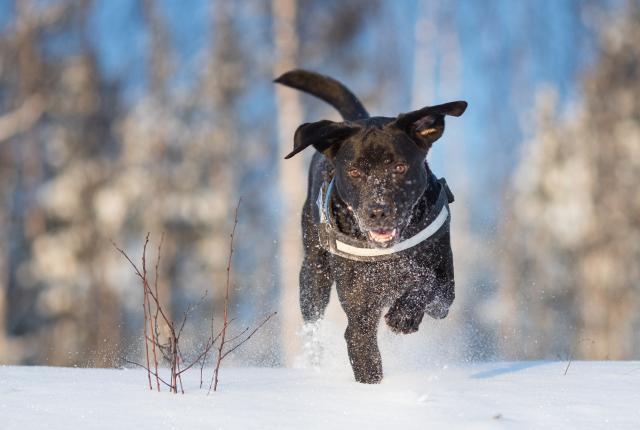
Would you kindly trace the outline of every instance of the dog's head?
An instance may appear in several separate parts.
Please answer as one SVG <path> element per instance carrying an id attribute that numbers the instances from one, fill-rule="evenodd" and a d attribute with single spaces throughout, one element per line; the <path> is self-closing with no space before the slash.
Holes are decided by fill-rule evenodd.
<path id="1" fill-rule="evenodd" d="M 325 120 L 301 125 L 295 132 L 294 149 L 286 158 L 291 157 L 310 146 L 322 153 L 334 166 L 336 191 L 354 216 L 360 229 L 375 246 L 386 247 L 395 242 L 409 222 L 415 205 L 427 188 L 428 178 L 424 163 L 427 153 L 434 142 L 442 136 L 445 126 L 445 115 L 461 116 L 467 107 L 467 102 L 459 101 L 428 107 L 391 118 L 385 117 L 370 117 L 358 99 L 338 81 L 312 72 L 297 70 L 282 75 L 276 82 L 310 93 L 326 101 L 338 109 L 347 121 L 337 122 Z"/>
<path id="2" fill-rule="evenodd" d="M 409 222 L 414 206 L 427 187 L 428 181 L 424 160 L 432 144 L 441 137 L 444 131 L 446 115 L 460 116 L 466 110 L 467 102 L 458 101 L 441 105 L 428 107 L 393 118 L 376 117 L 353 121 L 335 122 L 326 120 L 301 125 L 296 131 L 294 139 L 294 151 L 287 155 L 287 159 L 309 146 L 316 148 L 333 164 L 335 173 L 335 188 L 338 195 L 352 212 L 361 230 L 376 245 L 385 247 L 394 243 Z"/>

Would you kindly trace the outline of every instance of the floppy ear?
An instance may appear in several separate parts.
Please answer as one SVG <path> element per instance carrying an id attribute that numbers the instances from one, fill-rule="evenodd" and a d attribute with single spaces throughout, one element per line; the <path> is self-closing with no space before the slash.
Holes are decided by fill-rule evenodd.
<path id="1" fill-rule="evenodd" d="M 294 135 L 294 150 L 284 158 L 289 159 L 309 146 L 313 146 L 317 150 L 325 155 L 328 159 L 333 159 L 340 145 L 344 140 L 357 132 L 359 128 L 342 122 L 335 122 L 327 120 L 324 120 L 312 123 L 306 123 L 299 126 Z"/>
<path id="2" fill-rule="evenodd" d="M 408 113 L 400 114 L 393 124 L 403 130 L 415 141 L 418 146 L 424 150 L 428 150 L 435 141 L 441 137 L 444 131 L 445 123 L 444 119 L 445 115 L 458 116 L 463 114 L 467 106 L 467 102 L 463 101 L 457 101 L 434 106 L 427 107 Z"/>

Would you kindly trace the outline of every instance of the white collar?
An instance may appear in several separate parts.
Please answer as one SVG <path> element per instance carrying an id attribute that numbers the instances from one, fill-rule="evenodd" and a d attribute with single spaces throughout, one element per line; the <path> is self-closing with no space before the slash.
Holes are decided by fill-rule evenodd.
<path id="1" fill-rule="evenodd" d="M 373 261 L 393 258 L 399 253 L 412 248 L 426 241 L 437 233 L 450 220 L 450 213 L 448 207 L 448 203 L 453 201 L 453 197 L 448 188 L 444 179 L 437 180 L 441 187 L 436 204 L 429 213 L 425 213 L 425 218 L 432 217 L 434 218 L 416 234 L 387 248 L 382 248 L 362 246 L 356 246 L 360 243 L 367 244 L 367 242 L 355 239 L 338 231 L 332 224 L 329 204 L 334 185 L 335 177 L 326 185 L 321 188 L 316 201 L 319 225 L 320 243 L 328 252 L 348 259 L 362 261 Z M 437 216 L 434 215 L 437 210 Z"/>

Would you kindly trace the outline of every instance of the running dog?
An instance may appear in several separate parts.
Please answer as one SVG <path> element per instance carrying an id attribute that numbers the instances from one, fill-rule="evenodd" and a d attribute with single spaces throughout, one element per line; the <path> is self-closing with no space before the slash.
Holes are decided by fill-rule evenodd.
<path id="1" fill-rule="evenodd" d="M 377 331 L 384 309 L 389 308 L 384 317 L 386 323 L 395 333 L 416 333 L 425 314 L 438 319 L 446 317 L 454 298 L 454 271 L 449 229 L 450 214 L 449 205 L 454 199 L 444 180 L 436 178 L 426 161 L 427 154 L 433 143 L 443 135 L 446 116 L 461 116 L 468 103 L 459 101 L 427 107 L 393 117 L 371 117 L 358 99 L 341 83 L 331 78 L 304 70 L 293 70 L 277 78 L 275 82 L 306 92 L 323 100 L 338 110 L 344 119 L 341 123 L 325 120 L 303 124 L 295 131 L 293 151 L 285 158 L 290 158 L 311 145 L 317 151 L 311 161 L 307 196 L 302 215 L 303 242 L 305 255 L 300 274 L 300 303 L 304 322 L 312 323 L 321 319 L 328 303 L 333 282 L 348 320 L 345 336 L 350 360 L 356 381 L 363 383 L 379 383 L 383 376 L 381 357 L 377 343 Z"/>

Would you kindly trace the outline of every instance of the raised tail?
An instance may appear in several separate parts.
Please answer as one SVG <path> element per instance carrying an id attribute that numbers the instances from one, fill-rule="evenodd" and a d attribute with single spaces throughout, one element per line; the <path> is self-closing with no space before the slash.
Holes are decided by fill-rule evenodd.
<path id="1" fill-rule="evenodd" d="M 327 76 L 304 70 L 297 69 L 285 73 L 273 81 L 302 91 L 315 96 L 323 100 L 338 110 L 345 120 L 356 120 L 369 118 L 369 115 L 363 105 L 354 94 L 341 83 Z"/>

